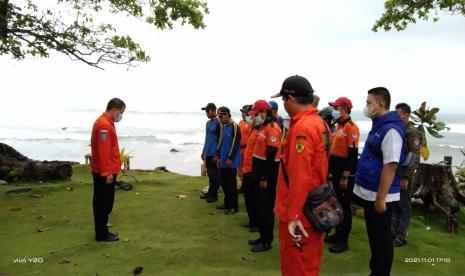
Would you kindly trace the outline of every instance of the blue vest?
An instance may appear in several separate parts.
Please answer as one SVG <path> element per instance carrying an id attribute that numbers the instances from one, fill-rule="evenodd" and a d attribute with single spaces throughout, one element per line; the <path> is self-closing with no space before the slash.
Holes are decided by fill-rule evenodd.
<path id="1" fill-rule="evenodd" d="M 400 117 L 395 112 L 391 111 L 380 117 L 374 118 L 372 128 L 368 135 L 364 148 L 359 160 L 355 177 L 355 181 L 359 186 L 377 193 L 380 180 L 383 163 L 381 144 L 386 134 L 389 130 L 394 128 L 400 134 L 404 145 L 406 136 L 405 127 Z M 400 180 L 396 173 L 392 184 L 388 192 L 390 194 L 400 193 Z M 406 153 L 403 145 L 399 162 L 401 163 Z"/>

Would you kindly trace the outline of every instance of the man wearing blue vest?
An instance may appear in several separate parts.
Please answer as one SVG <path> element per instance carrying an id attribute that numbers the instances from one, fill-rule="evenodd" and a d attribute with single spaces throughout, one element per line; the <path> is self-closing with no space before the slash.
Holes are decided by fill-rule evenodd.
<path id="1" fill-rule="evenodd" d="M 225 214 L 230 215 L 234 214 L 238 212 L 237 172 L 237 169 L 240 165 L 240 144 L 241 134 L 239 126 L 232 120 L 229 108 L 223 106 L 218 109 L 218 116 L 221 123 L 220 139 L 217 148 L 218 159 L 217 163 L 220 170 L 220 184 L 223 190 L 225 196 L 224 199 L 224 204 L 217 206 L 217 209 L 226 209 Z"/>
<path id="2" fill-rule="evenodd" d="M 220 123 L 216 115 L 216 107 L 214 103 L 208 103 L 205 107 L 201 108 L 206 112 L 206 116 L 210 119 L 206 124 L 206 132 L 205 141 L 201 156 L 202 160 L 204 160 L 206 165 L 208 178 L 209 178 L 209 188 L 206 194 L 201 195 L 200 199 L 205 199 L 209 203 L 217 201 L 219 186 L 220 186 L 219 179 L 219 171 L 216 164 L 217 163 L 216 156 L 217 147 L 219 139 L 220 131 Z"/>
<path id="3" fill-rule="evenodd" d="M 396 173 L 397 165 L 404 159 L 405 151 L 403 145 L 405 141 L 405 128 L 403 122 L 397 113 L 389 110 L 391 98 L 388 90 L 382 86 L 369 90 L 364 111 L 365 116 L 372 119 L 372 128 L 369 133 L 362 153 L 359 160 L 355 178 L 354 193 L 358 198 L 359 204 L 363 205 L 367 232 L 371 251 L 370 267 L 372 276 L 389 275 L 393 260 L 393 245 L 391 233 L 391 212 L 394 205 L 400 200 L 400 180 Z"/>

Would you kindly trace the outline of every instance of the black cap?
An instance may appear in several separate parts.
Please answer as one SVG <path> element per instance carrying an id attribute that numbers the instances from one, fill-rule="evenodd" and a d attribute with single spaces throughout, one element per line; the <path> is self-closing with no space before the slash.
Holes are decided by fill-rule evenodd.
<path id="1" fill-rule="evenodd" d="M 283 83 L 282 87 L 279 93 L 272 96 L 270 97 L 275 98 L 280 97 L 286 95 L 290 95 L 294 97 L 303 97 L 312 95 L 314 91 L 309 81 L 305 78 L 301 76 L 296 75 L 286 78 Z"/>
<path id="2" fill-rule="evenodd" d="M 248 112 L 252 109 L 252 105 L 245 105 L 239 110 L 242 112 Z"/>
<path id="3" fill-rule="evenodd" d="M 205 110 L 206 111 L 211 110 L 215 110 L 217 109 L 215 104 L 213 103 L 208 103 L 205 107 L 201 108 L 201 110 Z"/>
<path id="4" fill-rule="evenodd" d="M 224 106 L 223 106 L 219 108 L 218 107 L 217 113 L 220 114 L 230 114 L 230 112 L 229 108 L 228 108 Z"/>

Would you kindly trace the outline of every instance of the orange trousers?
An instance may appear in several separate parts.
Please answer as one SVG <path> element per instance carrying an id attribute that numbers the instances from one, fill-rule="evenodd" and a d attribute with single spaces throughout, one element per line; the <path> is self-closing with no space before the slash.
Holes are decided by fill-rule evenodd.
<path id="1" fill-rule="evenodd" d="M 281 271 L 283 276 L 301 276 L 305 275 L 308 276 L 319 275 L 321 260 L 323 255 L 324 243 L 323 234 L 314 230 L 311 226 L 305 229 L 309 236 L 308 238 L 304 237 L 301 242 L 302 246 L 302 253 L 300 250 L 292 240 L 288 230 L 288 224 L 280 221 L 279 224 L 279 233 L 280 253 Z"/>

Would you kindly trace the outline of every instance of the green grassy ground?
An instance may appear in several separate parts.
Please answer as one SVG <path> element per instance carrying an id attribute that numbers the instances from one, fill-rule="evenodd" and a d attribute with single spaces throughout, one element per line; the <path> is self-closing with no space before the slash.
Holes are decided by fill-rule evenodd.
<path id="1" fill-rule="evenodd" d="M 206 177 L 189 177 L 170 173 L 147 171 L 132 171 L 138 181 L 128 178 L 123 179 L 136 185 L 132 191 L 117 191 L 114 208 L 110 219 L 114 227 L 112 231 L 119 233 L 121 240 L 115 243 L 98 243 L 93 240 L 92 193 L 92 182 L 88 167 L 75 166 L 73 180 L 54 183 L 32 183 L 17 185 L 0 185 L 0 275 L 97 275 L 131 275 L 136 266 L 144 267 L 142 275 L 280 275 L 278 242 L 274 242 L 272 250 L 258 254 L 250 252 L 247 241 L 257 237 L 239 225 L 247 220 L 242 195 L 240 199 L 240 213 L 229 217 L 214 208 L 217 204 L 208 204 L 198 198 L 200 191 L 207 183 Z M 465 255 L 465 213 L 463 208 L 460 214 L 461 229 L 458 235 L 445 233 L 443 215 L 425 215 L 419 210 L 415 210 L 410 229 L 408 246 L 396 248 L 392 275 L 464 275 L 462 259 Z M 348 253 L 336 255 L 329 253 L 326 246 L 320 275 L 368 275 L 369 248 L 363 219 L 355 217 Z M 7 196 L 6 191 L 25 187 L 34 188 L 31 192 Z M 175 197 L 180 194 L 187 195 L 186 199 L 180 200 Z M 420 263 L 405 262 L 407 261 L 419 258 Z M 42 194 L 43 198 L 30 197 L 35 194 Z M 20 207 L 22 211 L 9 211 L 15 207 Z M 73 191 L 67 191 L 66 187 L 73 187 Z M 42 233 L 36 229 L 48 230 Z"/>

